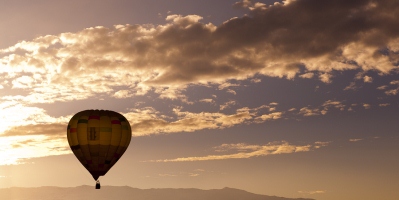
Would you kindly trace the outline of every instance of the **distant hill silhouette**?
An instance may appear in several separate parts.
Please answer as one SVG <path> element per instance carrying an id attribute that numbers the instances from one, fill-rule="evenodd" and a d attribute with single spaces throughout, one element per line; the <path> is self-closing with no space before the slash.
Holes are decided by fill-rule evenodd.
<path id="1" fill-rule="evenodd" d="M 95 190 L 93 186 L 82 186 L 66 188 L 45 186 L 47 187 L 28 188 L 14 187 L 0 189 L 0 200 L 11 200 L 312 200 L 301 198 L 296 199 L 254 194 L 243 190 L 228 188 L 207 190 L 193 189 L 139 189 L 126 186 L 104 186 L 99 190 Z"/>

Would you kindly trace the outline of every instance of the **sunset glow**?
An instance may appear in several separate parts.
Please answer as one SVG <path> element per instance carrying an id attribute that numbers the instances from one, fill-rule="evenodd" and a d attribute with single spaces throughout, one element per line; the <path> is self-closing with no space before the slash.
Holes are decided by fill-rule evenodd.
<path id="1" fill-rule="evenodd" d="M 228 187 L 242 189 L 253 193 L 293 198 L 308 198 L 328 200 L 377 199 L 398 200 L 399 160 L 399 116 L 399 2 L 394 0 L 371 0 L 357 1 L 335 0 L 228 0 L 108 1 L 40 1 L 10 1 L 0 7 L 0 178 L 0 188 L 53 186 L 70 187 L 93 184 L 93 180 L 71 151 L 66 137 L 67 125 L 72 116 L 80 111 L 91 109 L 112 110 L 124 115 L 131 125 L 132 139 L 128 149 L 115 166 L 101 179 L 105 185 L 126 186 L 141 188 L 190 188 L 211 189 Z"/>

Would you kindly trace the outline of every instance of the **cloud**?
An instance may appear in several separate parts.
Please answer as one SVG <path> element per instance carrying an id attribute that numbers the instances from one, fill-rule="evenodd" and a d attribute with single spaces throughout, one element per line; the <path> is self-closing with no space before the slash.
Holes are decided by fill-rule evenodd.
<path id="1" fill-rule="evenodd" d="M 281 118 L 283 113 L 281 112 L 273 112 L 275 113 L 265 114 L 258 117 L 256 118 L 261 121 L 274 120 L 279 119 Z"/>
<path id="2" fill-rule="evenodd" d="M 310 79 L 314 77 L 314 73 L 310 72 L 300 75 L 299 76 L 299 77 L 304 78 Z"/>
<path id="3" fill-rule="evenodd" d="M 129 90 L 120 90 L 116 92 L 115 92 L 113 96 L 116 98 L 121 98 L 119 99 L 124 98 L 128 98 L 133 96 L 130 92 Z"/>
<path id="4" fill-rule="evenodd" d="M 191 172 L 187 172 L 171 173 L 166 173 L 158 174 L 158 176 L 163 177 L 171 177 L 184 176 L 193 177 L 197 177 L 204 173 L 205 172 L 207 172 L 203 169 L 196 169 Z"/>
<path id="5" fill-rule="evenodd" d="M 27 135 L 53 135 L 51 136 L 58 135 L 65 135 L 66 133 L 66 128 L 67 124 L 65 123 L 63 124 L 57 123 L 53 124 L 32 124 L 21 126 L 16 126 L 12 127 L 5 131 L 3 133 L 1 136 L 8 136 Z"/>
<path id="6" fill-rule="evenodd" d="M 199 100 L 199 102 L 210 103 L 210 104 L 214 104 L 216 102 L 212 99 L 203 99 Z"/>
<path id="7" fill-rule="evenodd" d="M 359 88 L 357 87 L 355 82 L 351 82 L 349 85 L 344 88 L 344 90 L 356 90 Z"/>
<path id="8" fill-rule="evenodd" d="M 221 90 L 231 87 L 236 87 L 241 85 L 237 84 L 234 84 L 227 82 L 220 84 L 218 87 L 219 90 Z"/>
<path id="9" fill-rule="evenodd" d="M 13 80 L 12 82 L 13 86 L 13 88 L 31 88 L 34 81 L 35 81 L 32 77 L 28 76 L 22 76 L 18 78 Z"/>
<path id="10" fill-rule="evenodd" d="M 243 143 L 239 143 L 237 144 L 223 144 L 219 146 L 213 147 L 213 150 L 214 148 L 216 152 L 226 152 L 232 150 L 232 149 L 240 151 L 246 151 L 250 150 L 254 151 L 262 147 L 258 145 L 250 145 Z"/>
<path id="11" fill-rule="evenodd" d="M 242 8 L 247 8 L 251 7 L 253 3 L 252 4 L 251 0 L 244 0 L 237 2 L 233 4 L 233 7 Z"/>
<path id="12" fill-rule="evenodd" d="M 235 91 L 231 89 L 227 89 L 227 92 L 232 94 L 235 95 L 237 94 L 236 91 Z"/>
<path id="13" fill-rule="evenodd" d="M 193 173 L 189 173 L 189 176 L 192 177 L 196 177 L 200 175 L 201 174 Z"/>
<path id="14" fill-rule="evenodd" d="M 363 106 L 365 109 L 370 109 L 371 107 L 371 105 L 366 103 L 364 103 Z"/>
<path id="15" fill-rule="evenodd" d="M 72 153 L 67 142 L 66 136 L 62 137 L 58 136 L 38 135 L 26 135 L 22 136 L 16 136 L 0 137 L 0 144 L 1 148 L 0 155 L 1 159 L 0 161 L 0 165 L 12 165 L 25 163 L 24 162 L 25 159 L 48 156 L 57 155 L 70 154 Z"/>
<path id="16" fill-rule="evenodd" d="M 146 162 L 176 162 L 199 161 L 219 160 L 234 159 L 244 159 L 263 156 L 282 154 L 286 154 L 310 151 L 315 148 L 313 144 L 305 145 L 292 145 L 285 141 L 280 142 L 276 142 L 263 145 L 248 145 L 244 143 L 234 144 L 223 144 L 220 146 L 214 148 L 216 152 L 220 152 L 239 151 L 235 153 L 226 154 L 201 156 L 191 157 L 183 157 L 172 159 L 155 160 L 145 161 Z"/>
<path id="17" fill-rule="evenodd" d="M 394 80 L 390 82 L 390 85 L 397 85 L 397 88 L 385 91 L 385 94 L 390 95 L 397 95 L 399 92 L 399 80 Z"/>
<path id="18" fill-rule="evenodd" d="M 159 111 L 152 107 L 135 108 L 123 113 L 122 113 L 129 121 L 132 128 L 132 132 L 133 136 L 140 136 L 160 134 L 166 134 L 182 132 L 193 132 L 206 129 L 221 129 L 230 128 L 242 124 L 247 125 L 272 120 L 288 119 L 300 115 L 307 117 L 327 114 L 330 110 L 335 109 L 341 111 L 347 110 L 351 111 L 357 104 L 346 105 L 340 101 L 328 100 L 316 108 L 306 107 L 299 109 L 291 108 L 286 111 L 277 111 L 278 103 L 272 102 L 266 105 L 262 105 L 254 108 L 244 107 L 236 109 L 231 109 L 225 113 L 220 110 L 217 112 L 194 112 L 187 110 L 183 111 L 183 107 L 177 107 L 173 108 L 169 111 Z M 16 127 L 4 132 L 4 134 L 9 135 L 38 134 L 58 134 L 62 129 L 62 125 L 69 121 L 70 116 L 57 118 L 58 123 L 40 124 L 35 124 Z M 366 108 L 371 107 L 371 104 L 365 104 Z M 201 102 L 211 102 L 213 101 L 207 100 Z M 388 105 L 377 105 L 379 106 L 389 106 Z M 229 104 L 234 105 L 233 101 Z"/>
<path id="19" fill-rule="evenodd" d="M 71 32 L 38 37 L 30 41 L 22 41 L 8 48 L 0 50 L 0 73 L 13 89 L 26 89 L 29 94 L 16 96 L 10 95 L 1 98 L 27 103 L 39 103 L 85 99 L 97 94 L 111 94 L 118 98 L 125 98 L 154 91 L 162 98 L 178 99 L 183 96 L 178 92 L 193 84 L 223 84 L 231 80 L 245 80 L 256 75 L 278 77 L 292 79 L 304 69 L 307 73 L 298 76 L 309 79 L 315 74 L 322 82 L 331 83 L 334 77 L 332 72 L 359 69 L 365 71 L 374 70 L 382 74 L 387 74 L 398 68 L 396 52 L 398 51 L 399 31 L 395 28 L 399 18 L 398 14 L 395 10 L 399 2 L 386 0 L 376 1 L 368 0 L 351 2 L 340 0 L 321 3 L 317 0 L 299 0 L 269 5 L 248 1 L 241 1 L 234 5 L 249 9 L 249 15 L 228 20 L 219 26 L 202 23 L 202 17 L 197 15 L 170 15 L 166 17 L 166 23 L 161 25 L 117 25 L 109 28 L 100 26 L 88 28 L 78 32 Z M 130 91 L 118 91 L 117 87 L 128 87 Z M 364 76 L 364 82 L 370 82 L 372 77 Z"/>
<path id="20" fill-rule="evenodd" d="M 328 100 L 316 107 L 291 108 L 285 111 L 278 111 L 276 107 L 278 103 L 274 102 L 254 108 L 244 107 L 236 109 L 231 109 L 225 113 L 221 110 L 218 112 L 200 112 L 182 111 L 182 107 L 175 107 L 166 115 L 152 107 L 148 107 L 132 109 L 122 114 L 129 120 L 133 131 L 133 136 L 140 136 L 156 134 L 165 134 L 181 132 L 192 132 L 207 129 L 223 129 L 233 127 L 242 124 L 247 124 L 262 123 L 271 120 L 290 119 L 298 115 L 308 117 L 312 116 L 325 115 L 329 112 L 335 110 L 342 111 L 353 111 L 358 104 L 345 105 L 344 102 L 335 100 Z M 225 106 L 236 105 L 235 101 L 230 101 L 221 106 Z M 363 108 L 371 108 L 372 104 L 361 104 Z M 385 104 L 381 105 L 377 104 L 376 106 L 389 106 L 389 104 Z"/>
<path id="21" fill-rule="evenodd" d="M 317 109 L 311 109 L 307 107 L 304 107 L 299 110 L 299 114 L 307 117 L 310 116 L 320 115 L 320 110 L 316 108 Z"/>
<path id="22" fill-rule="evenodd" d="M 338 109 L 342 111 L 344 110 L 346 106 L 342 103 L 343 102 L 337 101 L 327 100 L 327 101 L 323 103 L 322 108 L 323 106 L 323 111 L 325 111 L 325 112 L 331 107 Z"/>
<path id="23" fill-rule="evenodd" d="M 279 104 L 276 102 L 272 102 L 268 104 L 271 106 L 277 106 Z"/>
<path id="24" fill-rule="evenodd" d="M 376 88 L 379 90 L 384 90 L 389 86 L 385 85 L 383 85 Z"/>
<path id="25" fill-rule="evenodd" d="M 262 80 L 258 78 L 255 78 L 251 79 L 251 82 L 254 83 L 258 83 L 262 82 Z"/>
<path id="26" fill-rule="evenodd" d="M 362 140 L 364 140 L 359 138 L 355 138 L 353 139 L 349 139 L 350 142 L 357 142 Z"/>
<path id="27" fill-rule="evenodd" d="M 363 79 L 365 83 L 371 83 L 373 80 L 373 78 L 369 76 L 364 76 Z"/>
<path id="28" fill-rule="evenodd" d="M 234 126 L 235 125 L 244 123 L 252 120 L 255 114 L 248 111 L 238 110 L 233 114 L 213 113 L 205 112 L 197 113 L 182 111 L 178 108 L 174 108 L 174 113 L 178 119 L 171 121 L 152 108 L 146 108 L 142 109 L 134 109 L 132 112 L 124 113 L 124 115 L 130 122 L 133 131 L 133 135 L 138 136 L 143 135 L 164 133 L 187 132 L 191 132 L 204 129 L 222 129 Z"/>
<path id="29" fill-rule="evenodd" d="M 386 91 L 385 90 L 385 94 L 388 95 L 392 95 L 393 96 L 398 94 L 399 89 L 394 89 Z"/>
<path id="30" fill-rule="evenodd" d="M 313 195 L 316 194 L 324 194 L 328 191 L 324 190 L 316 190 L 314 191 L 298 191 L 298 193 L 303 194 Z"/>
<path id="31" fill-rule="evenodd" d="M 220 106 L 220 110 L 224 110 L 236 104 L 236 101 L 232 100 L 230 101 L 229 101 L 221 105 Z"/>
<path id="32" fill-rule="evenodd" d="M 181 176 L 183 174 L 186 176 L 193 177 L 197 177 L 201 175 L 197 173 L 190 173 L 184 172 L 182 173 L 181 171 L 180 175 L 175 174 L 171 173 L 168 173 L 158 174 L 158 176 L 163 177 L 174 177 Z"/>
<path id="33" fill-rule="evenodd" d="M 197 112 L 181 111 L 180 107 L 175 108 L 167 116 L 151 107 L 146 107 L 138 109 L 133 109 L 123 114 L 130 122 L 134 136 L 138 136 L 156 134 L 163 134 L 181 132 L 192 132 L 205 129 L 222 129 L 232 127 L 239 124 L 250 123 L 259 123 L 259 120 L 277 120 L 282 116 L 282 112 L 269 112 L 271 106 L 266 105 L 255 108 L 248 108 L 246 107 L 238 109 L 233 113 L 227 114 L 220 112 Z M 0 136 L 45 135 L 52 136 L 65 134 L 65 128 L 67 124 L 72 116 L 51 117 L 42 109 L 34 107 L 25 107 L 21 105 L 5 104 L 1 104 L 3 107 L 0 117 L 3 125 Z"/>
<path id="34" fill-rule="evenodd" d="M 335 109 L 342 111 L 344 111 L 347 106 L 343 102 L 334 100 L 327 100 L 321 105 L 315 108 L 313 108 L 309 106 L 304 107 L 300 109 L 299 110 L 298 114 L 306 117 L 313 116 L 322 115 L 326 115 L 332 108 Z M 288 110 L 290 111 L 294 111 L 297 109 L 293 108 L 292 108 Z M 354 106 L 356 105 L 352 105 L 350 106 Z M 351 109 L 353 108 L 348 108 Z"/>
<path id="35" fill-rule="evenodd" d="M 399 80 L 392 80 L 391 82 L 390 80 L 390 85 L 383 85 L 376 88 L 379 90 L 385 90 L 384 93 L 389 96 L 394 96 L 398 94 L 399 92 Z M 397 87 L 392 89 L 392 86 Z"/>
<path id="36" fill-rule="evenodd" d="M 331 77 L 332 79 L 332 74 L 326 73 L 322 73 L 319 75 L 319 79 L 323 82 L 326 83 L 330 83 L 332 82 Z"/>
<path id="37" fill-rule="evenodd" d="M 158 174 L 158 176 L 165 177 L 174 177 L 178 175 L 173 174 Z"/>
<path id="38" fill-rule="evenodd" d="M 9 135 L 14 135 L 35 134 L 44 131 L 41 133 L 48 133 L 52 131 L 56 131 L 60 127 L 59 124 L 64 124 L 68 122 L 71 116 L 60 117 L 56 118 L 48 115 L 45 110 L 41 108 L 35 107 L 24 106 L 18 103 L 11 101 L 7 101 L 0 103 L 0 108 L 3 112 L 0 112 L 0 119 L 1 123 L 0 130 L 0 137 L 4 134 Z M 32 126 L 36 124 L 38 126 Z"/>
<path id="39" fill-rule="evenodd" d="M 327 146 L 332 142 L 330 141 L 326 142 L 322 141 L 318 141 L 314 143 L 314 148 L 318 149 L 319 148 Z"/>

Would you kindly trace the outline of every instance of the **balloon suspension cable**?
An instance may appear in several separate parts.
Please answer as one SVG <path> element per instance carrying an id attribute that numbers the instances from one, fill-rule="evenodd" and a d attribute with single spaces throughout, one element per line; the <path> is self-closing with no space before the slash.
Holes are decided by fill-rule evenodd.
<path id="1" fill-rule="evenodd" d="M 101 188 L 100 181 L 98 180 L 96 180 L 96 184 L 95 189 L 100 189 Z"/>

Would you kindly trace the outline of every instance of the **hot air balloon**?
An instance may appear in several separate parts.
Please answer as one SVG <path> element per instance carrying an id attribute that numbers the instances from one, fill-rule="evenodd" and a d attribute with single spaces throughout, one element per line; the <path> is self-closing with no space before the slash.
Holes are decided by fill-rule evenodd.
<path id="1" fill-rule="evenodd" d="M 74 115 L 69 122 L 67 129 L 67 134 L 68 142 L 74 154 L 81 163 L 90 173 L 96 182 L 96 189 L 100 189 L 99 176 L 104 176 L 112 166 L 116 163 L 126 150 L 131 140 L 131 128 L 129 123 L 125 117 L 117 112 L 106 110 L 84 110 Z"/>

